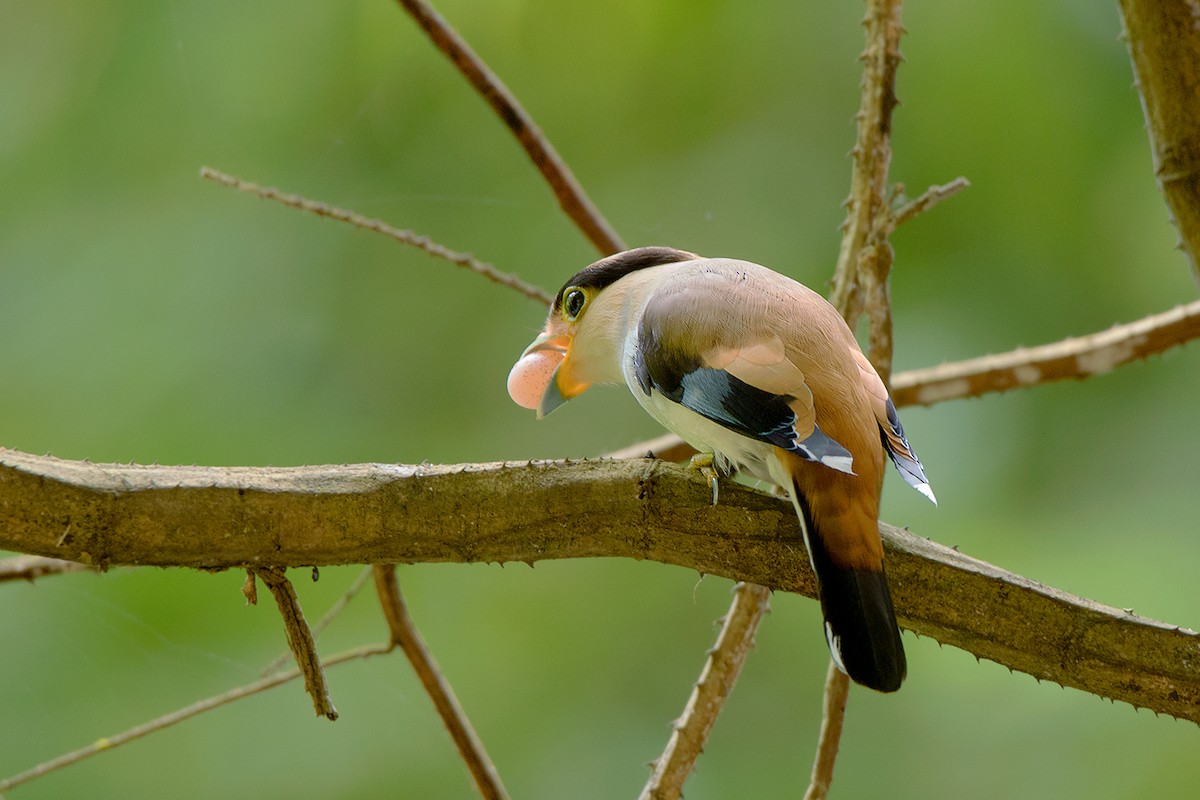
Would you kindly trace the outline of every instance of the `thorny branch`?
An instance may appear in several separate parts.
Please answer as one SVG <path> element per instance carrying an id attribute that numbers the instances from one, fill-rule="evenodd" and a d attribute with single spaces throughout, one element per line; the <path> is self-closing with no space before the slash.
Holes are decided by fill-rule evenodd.
<path id="1" fill-rule="evenodd" d="M 831 660 L 827 672 L 823 708 L 823 716 L 813 768 L 808 789 L 804 796 L 804 800 L 822 800 L 827 794 L 832 782 L 834 768 L 839 747 L 850 684 L 849 678 Z"/>
<path id="2" fill-rule="evenodd" d="M 1153 154 L 1154 172 L 1180 236 L 1180 245 L 1191 266 L 1193 276 L 1200 284 L 1200 102 L 1200 11 L 1196 2 L 1163 2 L 1159 0 L 1121 0 L 1120 4 L 1125 34 L 1146 119 Z"/>
<path id="3" fill-rule="evenodd" d="M 962 178 L 943 187 L 934 187 L 896 213 L 887 199 L 900 191 L 888 192 L 891 146 L 892 114 L 897 104 L 896 75 L 901 60 L 900 45 L 902 0 L 868 0 L 864 21 L 866 44 L 861 60 L 864 64 L 855 145 L 852 151 L 851 191 L 838 261 L 832 284 L 831 301 L 853 330 L 861 313 L 866 313 L 869 323 L 867 356 L 886 385 L 890 382 L 893 357 L 893 327 L 888 282 L 894 255 L 889 238 L 898 224 L 946 198 L 967 185 Z M 824 689 L 823 719 L 806 800 L 822 800 L 831 785 L 851 682 L 831 660 Z"/>
<path id="4" fill-rule="evenodd" d="M 377 563 L 504 562 L 567 558 L 621 557 L 652 560 L 814 597 L 814 586 L 794 512 L 786 502 L 732 482 L 722 485 L 721 504 L 713 507 L 708 483 L 686 467 L 645 460 L 422 466 L 370 464 L 287 468 L 218 468 L 91 464 L 0 449 L 1 549 L 55 556 L 100 566 L 143 565 L 225 568 Z M 894 600 L 902 627 L 1037 677 L 1200 723 L 1200 639 L 1193 633 L 1053 589 L 881 523 Z"/>
<path id="5" fill-rule="evenodd" d="M 891 266 L 891 249 L 880 223 L 887 211 L 888 169 L 891 158 L 890 142 L 892 113 L 897 103 L 895 92 L 895 73 L 899 65 L 900 7 L 898 0 L 870 0 L 864 22 L 866 29 L 866 47 L 861 57 L 864 64 L 855 144 L 852 150 L 851 192 L 847 202 L 847 217 L 843 225 L 843 237 L 833 280 L 830 300 L 852 327 L 870 303 L 871 347 L 868 355 L 886 382 L 890 369 L 891 353 L 890 308 L 878 292 L 886 290 L 886 279 Z"/>
<path id="6" fill-rule="evenodd" d="M 675 800 L 681 796 L 684 783 L 692 771 L 718 715 L 729 696 L 750 650 L 761 619 L 769 610 L 770 589 L 760 585 L 742 583 L 736 588 L 733 602 L 725 617 L 716 644 L 710 652 L 700 677 L 695 685 L 682 715 L 676 723 L 664 752 L 655 763 L 652 775 L 638 800 Z"/>
<path id="7" fill-rule="evenodd" d="M 333 604 L 311 628 L 314 639 L 318 637 L 346 607 L 373 575 L 373 568 L 369 566 L 362 569 L 359 574 Z M 278 656 L 260 671 L 260 675 L 267 676 L 275 672 L 283 666 L 291 656 L 290 648 Z M 248 584 L 253 585 L 253 570 L 248 570 Z"/>

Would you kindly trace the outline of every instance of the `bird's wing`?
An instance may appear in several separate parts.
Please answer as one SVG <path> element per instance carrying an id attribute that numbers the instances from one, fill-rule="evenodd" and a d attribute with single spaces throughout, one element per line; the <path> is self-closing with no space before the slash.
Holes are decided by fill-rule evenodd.
<path id="1" fill-rule="evenodd" d="M 699 261 L 695 267 L 674 272 L 649 296 L 639 321 L 633 367 L 640 389 L 648 395 L 653 391 L 726 428 L 843 472 L 853 474 L 852 453 L 817 427 L 813 393 L 799 364 L 783 339 L 790 333 L 778 323 L 792 314 L 786 304 L 795 300 L 774 283 L 775 273 L 764 275 L 733 262 L 717 262 L 722 268 Z"/>
<path id="2" fill-rule="evenodd" d="M 906 482 L 933 502 L 937 502 L 920 461 L 908 441 L 892 401 L 882 381 L 870 363 L 860 350 L 853 348 L 853 355 L 858 366 L 860 378 L 871 400 L 872 409 L 880 429 L 883 447 Z"/>

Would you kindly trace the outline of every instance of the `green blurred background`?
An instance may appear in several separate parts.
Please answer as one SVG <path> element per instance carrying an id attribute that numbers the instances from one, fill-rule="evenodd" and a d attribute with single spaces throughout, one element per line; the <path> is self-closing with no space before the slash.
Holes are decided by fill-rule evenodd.
<path id="1" fill-rule="evenodd" d="M 593 455 L 658 433 L 623 390 L 594 390 L 540 424 L 505 396 L 505 373 L 544 318 L 539 305 L 378 236 L 239 195 L 197 178 L 204 164 L 412 228 L 550 288 L 594 257 L 499 122 L 392 2 L 40 3 L 0 2 L 0 446 L 100 461 L 262 465 L 374 461 L 449 462 Z M 892 176 L 917 191 L 965 174 L 973 188 L 895 234 L 897 369 L 913 368 L 1094 331 L 1193 299 L 1195 291 L 1158 192 L 1115 4 L 1018 2 L 909 4 Z M 438 5 L 520 97 L 626 240 L 755 259 L 824 289 L 836 256 L 858 97 L 859 3 L 447 1 Z M 943 505 L 936 510 L 890 476 L 885 519 L 1069 592 L 1182 625 L 1200 626 L 1195 527 L 1200 349 L 1194 345 L 1090 381 L 901 412 Z M 402 568 L 412 611 L 516 798 L 635 797 L 700 667 L 732 584 L 663 565 L 613 561 Z M 0 773 L 7 775 L 254 677 L 285 645 L 272 605 L 245 607 L 238 573 L 121 570 L 0 587 Z M 1034 680 L 910 634 L 910 680 L 897 696 L 852 693 L 834 797 L 1195 797 L 1200 776 L 1195 727 Z M 340 667 L 329 674 L 340 721 L 317 720 L 298 683 L 224 709 L 13 791 L 11 798 L 260 796 L 469 798 L 464 768 L 400 656 Z M 777 594 L 754 654 L 687 790 L 687 798 L 798 797 L 808 777 L 827 658 L 813 601 Z M 384 638 L 384 625 L 368 591 L 319 642 L 324 653 Z M 320 616 L 358 572 L 350 567 L 295 578 L 309 617 Z"/>

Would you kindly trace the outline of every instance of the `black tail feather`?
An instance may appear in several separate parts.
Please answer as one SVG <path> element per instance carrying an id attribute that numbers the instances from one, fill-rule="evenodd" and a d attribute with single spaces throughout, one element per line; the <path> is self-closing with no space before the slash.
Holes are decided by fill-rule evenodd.
<path id="1" fill-rule="evenodd" d="M 906 675 L 906 659 L 886 576 L 882 566 L 879 571 L 849 568 L 836 564 L 825 547 L 819 531 L 814 524 L 805 500 L 796 486 L 793 490 L 805 530 L 805 541 L 819 586 L 819 595 L 825 622 L 825 634 L 832 655 L 844 672 L 855 682 L 881 692 L 893 692 L 899 689 Z"/>
<path id="2" fill-rule="evenodd" d="M 825 569 L 817 568 L 821 602 L 829 645 L 845 672 L 856 682 L 881 692 L 891 692 L 899 689 L 906 675 L 906 658 L 896 621 L 885 572 L 850 569 L 830 565 Z"/>

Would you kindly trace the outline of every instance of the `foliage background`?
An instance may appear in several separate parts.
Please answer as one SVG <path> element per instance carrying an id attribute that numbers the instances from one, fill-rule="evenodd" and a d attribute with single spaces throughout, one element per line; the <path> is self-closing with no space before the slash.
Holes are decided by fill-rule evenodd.
<path id="1" fill-rule="evenodd" d="M 202 163 L 410 227 L 551 288 L 593 257 L 500 124 L 396 6 L 386 2 L 92 2 L 0 3 L 0 445 L 76 459 L 219 464 L 468 461 L 592 455 L 658 433 L 621 390 L 594 390 L 540 424 L 505 397 L 504 376 L 543 318 L 537 305 L 381 238 L 237 195 L 197 179 Z M 1188 301 L 1196 295 L 1159 196 L 1115 6 L 1020 2 L 910 4 L 892 173 L 914 191 L 965 174 L 973 188 L 896 234 L 897 368 L 909 368 L 1082 334 Z M 568 4 L 537 0 L 447 0 L 438 6 L 517 93 L 627 240 L 753 258 L 822 288 L 832 270 L 847 187 L 862 42 L 857 4 L 688 2 Z M 935 511 L 890 477 L 884 518 L 1050 585 L 1195 628 L 1200 601 L 1195 534 L 1198 352 L 1195 346 L 1089 381 L 902 412 L 943 504 Z M 520 566 L 433 565 L 400 570 L 413 612 L 516 797 L 634 797 L 696 677 L 731 584 L 656 564 L 601 561 Z M 273 607 L 245 608 L 238 574 L 120 570 L 0 588 L 0 773 L 7 774 L 250 679 L 285 645 Z M 834 792 L 839 797 L 1192 797 L 1200 775 L 1192 726 L 1047 685 L 909 635 L 910 680 L 896 697 L 853 692 Z M 13 791 L 16 798 L 170 796 L 469 797 L 464 769 L 399 655 L 332 671 L 339 722 L 316 720 L 299 684 L 276 690 Z M 688 788 L 688 798 L 796 796 L 808 775 L 826 660 L 814 602 L 778 594 L 753 656 Z M 373 599 L 364 596 L 319 643 L 324 653 L 386 636 Z M 310 617 L 319 616 L 356 571 L 330 568 L 299 590 Z"/>

